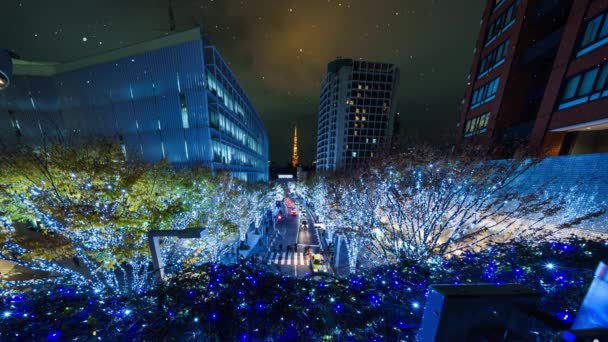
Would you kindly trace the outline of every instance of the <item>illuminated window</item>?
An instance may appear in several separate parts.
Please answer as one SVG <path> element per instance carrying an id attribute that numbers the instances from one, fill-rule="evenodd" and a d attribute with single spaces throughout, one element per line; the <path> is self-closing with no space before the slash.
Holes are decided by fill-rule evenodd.
<path id="1" fill-rule="evenodd" d="M 361 97 L 361 93 L 357 93 L 357 97 L 360 98 Z"/>
<path id="2" fill-rule="evenodd" d="M 362 89 L 362 85 L 360 84 L 358 84 L 358 89 Z"/>
<path id="3" fill-rule="evenodd" d="M 358 121 L 360 120 L 360 117 L 359 116 L 355 116 L 355 120 Z"/>
<path id="4" fill-rule="evenodd" d="M 188 129 L 189 127 L 188 114 L 186 103 L 185 95 L 181 94 L 179 95 L 180 99 L 181 113 L 182 120 L 182 124 L 184 129 Z"/>
<path id="5" fill-rule="evenodd" d="M 505 59 L 508 49 L 509 41 L 508 39 L 502 43 L 481 60 L 478 72 L 477 80 L 478 79 L 488 74 L 492 70 L 503 63 Z"/>
<path id="6" fill-rule="evenodd" d="M 488 112 L 481 115 L 472 118 L 467 120 L 465 124 L 465 128 L 464 137 L 468 137 L 486 132 L 488 123 L 489 122 L 490 112 Z"/>
<path id="7" fill-rule="evenodd" d="M 351 155 L 353 155 L 351 156 L 356 158 L 357 156 L 357 152 L 353 151 Z"/>
<path id="8" fill-rule="evenodd" d="M 354 130 L 354 135 L 357 136 L 358 135 L 358 131 L 356 130 Z"/>
<path id="9" fill-rule="evenodd" d="M 355 113 L 359 113 L 360 112 L 358 107 L 357 109 L 356 107 Z"/>
<path id="10" fill-rule="evenodd" d="M 499 85 L 500 77 L 497 77 L 474 90 L 472 96 L 470 105 L 470 109 L 473 109 L 477 107 L 494 99 Z"/>
<path id="11" fill-rule="evenodd" d="M 377 138 L 373 138 L 372 143 L 374 143 L 375 144 L 377 140 L 375 139 Z"/>
<path id="12" fill-rule="evenodd" d="M 362 110 L 362 113 L 366 113 L 366 109 L 364 107 Z"/>
<path id="13" fill-rule="evenodd" d="M 577 54 L 577 58 L 604 45 L 608 44 L 608 13 L 604 12 L 587 22 L 582 39 L 580 45 L 580 50 Z"/>
<path id="14" fill-rule="evenodd" d="M 9 110 L 8 109 L 8 113 L 11 119 L 11 122 L 14 129 L 15 129 L 15 133 L 17 137 L 21 137 L 22 135 L 21 129 L 18 121 L 14 112 L 15 111 Z"/>
<path id="15" fill-rule="evenodd" d="M 493 12 L 494 12 L 506 1 L 504 0 L 495 0 L 494 3 L 493 8 Z"/>
<path id="16" fill-rule="evenodd" d="M 516 1 L 501 13 L 489 26 L 486 34 L 485 45 L 486 46 L 496 39 L 500 34 L 504 32 L 510 27 L 511 27 L 515 20 L 517 11 L 517 7 L 520 1 Z"/>
<path id="17" fill-rule="evenodd" d="M 608 97 L 608 63 L 604 63 L 596 67 L 572 76 L 568 79 L 563 87 L 560 103 L 558 107 L 559 110 L 568 108 L 589 102 Z"/>
<path id="18" fill-rule="evenodd" d="M 362 119 L 362 121 L 366 121 L 366 116 L 363 116 Z"/>

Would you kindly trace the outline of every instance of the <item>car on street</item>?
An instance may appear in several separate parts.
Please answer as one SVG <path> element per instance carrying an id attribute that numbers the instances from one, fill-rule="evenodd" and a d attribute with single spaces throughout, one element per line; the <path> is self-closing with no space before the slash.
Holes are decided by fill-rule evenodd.
<path id="1" fill-rule="evenodd" d="M 307 220 L 302 220 L 301 222 L 301 226 L 304 228 L 308 228 L 308 224 Z"/>
<path id="2" fill-rule="evenodd" d="M 328 271 L 328 266 L 323 256 L 319 254 L 314 254 L 312 260 L 312 272 L 315 273 L 323 272 L 327 273 Z"/>
<path id="3" fill-rule="evenodd" d="M 291 216 L 295 216 L 297 215 L 297 211 L 295 209 L 291 209 L 290 214 Z"/>

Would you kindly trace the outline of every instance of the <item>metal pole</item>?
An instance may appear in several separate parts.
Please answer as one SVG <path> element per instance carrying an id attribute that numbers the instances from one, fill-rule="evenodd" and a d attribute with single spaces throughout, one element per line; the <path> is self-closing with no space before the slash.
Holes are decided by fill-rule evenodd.
<path id="1" fill-rule="evenodd" d="M 153 264 L 154 270 L 158 270 L 160 279 L 163 280 L 165 279 L 164 274 L 164 266 L 161 258 L 160 251 L 159 236 L 155 236 L 150 238 L 149 239 L 149 246 L 151 253 Z"/>
<path id="2" fill-rule="evenodd" d="M 180 239 L 201 238 L 207 233 L 206 228 L 188 228 L 190 229 L 178 230 L 153 230 L 148 232 L 148 241 L 152 259 L 153 262 L 154 270 L 159 271 L 159 277 L 161 281 L 165 281 L 164 265 L 161 257 L 159 237 L 176 237 Z"/>

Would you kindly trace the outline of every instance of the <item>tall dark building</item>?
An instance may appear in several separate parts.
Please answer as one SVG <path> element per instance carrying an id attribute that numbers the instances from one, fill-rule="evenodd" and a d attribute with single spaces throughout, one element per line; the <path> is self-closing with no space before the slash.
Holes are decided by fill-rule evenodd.
<path id="1" fill-rule="evenodd" d="M 548 155 L 608 152 L 608 0 L 488 0 L 484 12 L 460 119 L 459 130 L 460 141 L 489 145 L 500 156 L 507 157 L 516 153 L 516 146 L 524 146 L 529 154 Z"/>
<path id="2" fill-rule="evenodd" d="M 362 164 L 380 150 L 385 149 L 389 146 L 392 138 L 396 104 L 395 96 L 399 78 L 399 72 L 395 65 L 387 63 L 348 59 L 338 59 L 328 64 L 327 73 L 321 84 L 317 138 L 316 171 L 332 171 L 340 169 L 346 169 Z"/>

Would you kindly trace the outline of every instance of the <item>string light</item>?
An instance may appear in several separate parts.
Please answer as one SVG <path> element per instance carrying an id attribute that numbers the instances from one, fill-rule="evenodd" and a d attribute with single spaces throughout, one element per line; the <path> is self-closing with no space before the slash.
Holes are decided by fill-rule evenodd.
<path id="1" fill-rule="evenodd" d="M 381 267 L 356 273 L 344 278 L 318 280 L 308 277 L 300 279 L 274 274 L 261 265 L 245 262 L 234 265 L 204 264 L 187 269 L 177 274 L 166 285 L 135 296 L 121 296 L 110 293 L 76 290 L 76 284 L 62 282 L 37 284 L 31 293 L 14 293 L 0 297 L 5 307 L 11 307 L 2 315 L 3 323 L 0 327 L 0 333 L 12 336 L 14 331 L 33 340 L 44 338 L 49 334 L 57 333 L 60 339 L 84 338 L 95 332 L 95 336 L 104 339 L 118 339 L 137 322 L 137 328 L 132 333 L 140 339 L 159 338 L 158 330 L 179 331 L 201 339 L 212 336 L 217 330 L 226 331 L 227 339 L 236 339 L 246 332 L 251 340 L 272 334 L 287 337 L 289 329 L 294 329 L 294 337 L 328 336 L 335 339 L 339 336 L 369 334 L 373 339 L 406 340 L 414 338 L 421 320 L 429 284 L 449 283 L 458 278 L 464 283 L 483 282 L 487 266 L 494 265 L 492 273 L 495 283 L 519 282 L 543 293 L 540 308 L 558 319 L 570 322 L 574 317 L 591 279 L 601 251 L 605 248 L 603 242 L 570 240 L 566 249 L 563 244 L 539 243 L 534 245 L 519 243 L 494 246 L 491 250 L 469 253 L 466 257 L 449 259 L 436 264 L 403 264 Z M 232 323 L 251 318 L 255 319 L 259 331 L 240 329 Z M 82 328 L 63 331 L 53 330 L 54 319 L 60 319 L 67 327 L 77 323 Z M 533 272 L 534 268 L 546 268 L 548 258 L 554 266 L 559 264 L 559 275 L 549 272 Z M 304 313 L 313 320 L 294 320 Z M 545 337 L 552 332 L 540 330 L 540 334 Z M 200 324 L 204 316 L 210 324 Z"/>
<path id="2" fill-rule="evenodd" d="M 232 265 L 218 264 L 219 258 L 236 238 L 242 242 L 251 222 L 262 212 L 268 201 L 264 192 L 249 190 L 244 184 L 229 180 L 219 186 L 222 195 L 206 196 L 214 186 L 193 183 L 197 191 L 187 195 L 179 189 L 166 196 L 158 196 L 157 208 L 146 203 L 128 213 L 136 218 L 176 205 L 184 205 L 164 223 L 163 228 L 182 229 L 199 222 L 204 223 L 210 234 L 204 239 L 189 241 L 165 240 L 161 253 L 173 276 L 161 287 L 150 267 L 151 260 L 145 251 L 147 240 L 141 232 L 152 228 L 113 223 L 112 216 L 122 211 L 135 192 L 113 179 L 98 183 L 75 173 L 66 178 L 78 183 L 78 189 L 92 195 L 83 202 L 85 215 L 97 214 L 102 223 L 85 230 L 70 229 L 70 224 L 81 224 L 79 215 L 68 215 L 62 221 L 51 215 L 48 185 L 41 184 L 16 197 L 18 203 L 41 222 L 47 230 L 71 241 L 77 261 L 91 273 L 84 275 L 54 261 L 36 257 L 11 237 L 3 242 L 0 257 L 18 265 L 51 274 L 43 279 L 1 282 L 0 298 L 5 308 L 0 336 L 13 336 L 17 330 L 26 339 L 88 339 L 92 335 L 100 339 L 119 340 L 128 334 L 136 339 L 159 339 L 158 331 L 176 331 L 176 338 L 210 339 L 220 330 L 229 341 L 245 336 L 252 338 L 291 334 L 304 338 L 325 334 L 338 340 L 348 336 L 363 336 L 379 340 L 407 340 L 413 338 L 420 321 L 429 286 L 434 283 L 519 282 L 543 292 L 543 308 L 562 320 L 570 320 L 575 314 L 602 250 L 605 243 L 576 240 L 557 243 L 512 243 L 479 250 L 474 249 L 479 243 L 461 244 L 462 254 L 452 254 L 451 246 L 467 234 L 469 227 L 481 225 L 473 214 L 495 198 L 503 183 L 489 184 L 474 203 L 463 194 L 475 187 L 474 180 L 450 174 L 449 165 L 434 166 L 407 172 L 391 170 L 386 178 L 380 170 L 372 170 L 346 186 L 333 185 L 323 179 L 310 189 L 303 186 L 291 189 L 302 196 L 314 198 L 315 208 L 330 226 L 342 227 L 339 232 L 345 238 L 351 274 L 347 277 L 318 280 L 309 276 L 297 280 L 272 273 L 264 266 L 245 261 Z M 448 205 L 467 203 L 473 205 L 450 221 L 425 204 L 443 196 L 454 198 Z M 454 231 L 447 242 L 433 243 L 429 236 L 436 238 L 434 221 Z M 512 199 L 497 201 L 499 208 L 518 213 L 523 209 Z M 113 259 L 112 251 L 125 244 L 130 255 L 118 262 Z M 258 328 L 244 331 L 234 323 L 246 322 Z M 368 268 L 356 267 L 360 257 L 369 263 Z M 431 189 L 428 177 L 439 177 Z M 234 234 L 225 231 L 225 224 L 236 230 Z M 408 187 L 401 177 L 412 177 Z M 17 292 L 25 287 L 32 288 L 28 293 Z M 540 269 L 554 270 L 560 268 L 554 272 L 534 272 Z M 546 193 L 541 192 L 539 200 L 547 200 Z M 192 258 L 200 260 L 192 265 L 187 260 Z M 10 220 L 3 219 L 3 225 L 11 225 Z"/>

